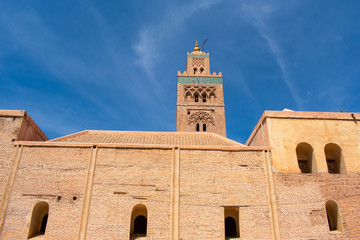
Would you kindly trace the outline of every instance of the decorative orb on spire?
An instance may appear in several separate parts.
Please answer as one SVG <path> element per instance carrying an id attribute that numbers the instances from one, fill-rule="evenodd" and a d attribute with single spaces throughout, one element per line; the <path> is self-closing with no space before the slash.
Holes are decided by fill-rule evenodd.
<path id="1" fill-rule="evenodd" d="M 196 41 L 194 51 L 200 51 L 200 48 L 199 48 L 197 40 Z"/>

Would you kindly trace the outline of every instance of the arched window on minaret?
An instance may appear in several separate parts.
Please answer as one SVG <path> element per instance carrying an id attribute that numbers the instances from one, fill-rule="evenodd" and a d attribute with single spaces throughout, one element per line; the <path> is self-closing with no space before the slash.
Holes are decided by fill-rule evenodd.
<path id="1" fill-rule="evenodd" d="M 190 101 L 192 97 L 190 92 L 187 92 L 185 95 L 185 100 L 186 102 Z"/>
<path id="2" fill-rule="evenodd" d="M 196 125 L 196 131 L 199 132 L 200 130 L 200 126 L 198 122 Z"/>
<path id="3" fill-rule="evenodd" d="M 196 102 L 198 102 L 199 101 L 199 97 L 197 93 L 194 95 L 195 101 Z"/>
<path id="4" fill-rule="evenodd" d="M 203 124 L 203 132 L 206 132 L 206 124 Z"/>
<path id="5" fill-rule="evenodd" d="M 209 96 L 210 102 L 215 102 L 215 98 L 216 98 L 215 94 L 212 92 Z"/>
<path id="6" fill-rule="evenodd" d="M 206 102 L 206 94 L 203 94 L 202 96 L 203 102 Z"/>
<path id="7" fill-rule="evenodd" d="M 203 73 L 204 69 L 202 66 L 200 69 L 200 73 Z"/>
<path id="8" fill-rule="evenodd" d="M 197 68 L 195 67 L 192 69 L 194 70 L 194 74 L 196 74 L 197 70 Z"/>

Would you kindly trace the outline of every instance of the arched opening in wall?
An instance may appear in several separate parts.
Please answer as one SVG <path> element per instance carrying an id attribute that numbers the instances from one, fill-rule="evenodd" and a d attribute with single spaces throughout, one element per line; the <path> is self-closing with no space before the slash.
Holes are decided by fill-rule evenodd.
<path id="1" fill-rule="evenodd" d="M 131 240 L 143 237 L 146 237 L 147 233 L 147 218 L 148 218 L 146 206 L 142 204 L 138 204 L 133 208 L 131 218 L 130 237 Z"/>
<path id="2" fill-rule="evenodd" d="M 206 132 L 206 124 L 203 124 L 203 132 Z"/>
<path id="3" fill-rule="evenodd" d="M 185 101 L 188 102 L 190 101 L 192 97 L 190 92 L 187 92 L 185 95 Z"/>
<path id="4" fill-rule="evenodd" d="M 310 173 L 315 172 L 314 170 L 315 166 L 312 166 L 316 164 L 315 163 L 313 159 L 313 148 L 308 143 L 302 142 L 303 143 L 299 143 L 296 148 L 296 152 L 298 163 L 298 165 L 301 171 L 301 173 Z"/>
<path id="5" fill-rule="evenodd" d="M 216 97 L 214 93 L 211 93 L 209 96 L 210 102 L 215 102 L 215 99 Z"/>
<path id="6" fill-rule="evenodd" d="M 41 235 L 45 235 L 46 228 L 47 224 L 49 210 L 49 206 L 47 202 L 38 202 L 34 207 L 32 212 L 28 234 L 28 239 L 36 237 Z"/>
<path id="7" fill-rule="evenodd" d="M 239 231 L 240 233 L 239 224 L 239 208 L 237 207 L 224 207 L 224 213 L 225 233 L 225 238 L 228 239 L 234 237 L 240 237 Z"/>
<path id="8" fill-rule="evenodd" d="M 206 102 L 206 94 L 203 94 L 202 97 L 203 102 Z"/>
<path id="9" fill-rule="evenodd" d="M 343 229 L 341 215 L 339 209 L 339 208 L 336 202 L 332 200 L 328 200 L 326 203 L 326 212 L 329 229 L 331 231 L 338 231 L 343 232 Z"/>
<path id="10" fill-rule="evenodd" d="M 196 131 L 199 132 L 200 130 L 200 126 L 198 122 L 196 125 Z"/>
<path id="11" fill-rule="evenodd" d="M 195 67 L 193 69 L 195 75 L 197 71 L 197 68 Z"/>
<path id="12" fill-rule="evenodd" d="M 199 95 L 196 93 L 194 96 L 195 102 L 198 102 L 199 100 Z"/>
<path id="13" fill-rule="evenodd" d="M 203 73 L 204 69 L 202 66 L 200 69 L 200 73 Z"/>
<path id="14" fill-rule="evenodd" d="M 337 144 L 333 143 L 327 143 L 324 150 L 325 152 L 326 160 L 329 174 L 330 173 L 337 174 L 342 173 L 346 173 L 346 171 L 344 163 L 342 157 L 342 151 L 340 147 Z"/>

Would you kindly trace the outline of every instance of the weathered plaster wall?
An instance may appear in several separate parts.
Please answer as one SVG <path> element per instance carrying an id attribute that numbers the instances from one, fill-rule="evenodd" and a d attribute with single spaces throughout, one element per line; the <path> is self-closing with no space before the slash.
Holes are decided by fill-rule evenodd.
<path id="1" fill-rule="evenodd" d="M 280 171 L 293 172 L 300 172 L 298 165 L 296 153 L 296 148 L 299 143 L 305 142 L 311 145 L 314 150 L 314 159 L 316 163 L 317 172 L 328 173 L 324 150 L 325 145 L 329 143 L 335 143 L 341 147 L 347 174 L 348 173 L 360 172 L 360 149 L 359 145 L 360 139 L 360 124 L 351 120 L 305 119 L 268 118 L 267 117 L 269 136 L 269 140 L 272 151 L 272 159 L 274 168 Z"/>

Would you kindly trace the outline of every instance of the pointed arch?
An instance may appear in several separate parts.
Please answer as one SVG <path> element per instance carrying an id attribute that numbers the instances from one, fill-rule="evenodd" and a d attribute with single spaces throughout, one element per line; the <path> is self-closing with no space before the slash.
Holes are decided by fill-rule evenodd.
<path id="1" fill-rule="evenodd" d="M 209 95 L 210 102 L 215 102 L 216 96 L 214 92 L 211 92 Z"/>
<path id="2" fill-rule="evenodd" d="M 312 173 L 317 171 L 314 171 L 316 166 L 313 157 L 314 159 L 313 147 L 312 149 L 311 145 L 305 142 L 302 142 L 298 144 L 296 148 L 296 152 L 298 163 L 298 165 L 301 171 L 301 173 Z"/>
<path id="3" fill-rule="evenodd" d="M 194 95 L 194 100 L 195 102 L 199 102 L 199 95 L 200 94 L 196 93 Z"/>
<path id="4" fill-rule="evenodd" d="M 41 235 L 45 235 L 48 217 L 49 211 L 49 204 L 46 202 L 42 201 L 37 203 L 36 203 L 33 209 L 30 221 L 30 225 L 27 238 L 28 239 Z"/>
<path id="5" fill-rule="evenodd" d="M 130 235 L 130 239 L 132 239 L 132 237 L 146 237 L 147 235 L 147 223 L 148 215 L 146 206 L 142 204 L 138 204 L 133 207 L 131 218 Z"/>
<path id="6" fill-rule="evenodd" d="M 203 93 L 202 96 L 202 102 L 206 102 L 207 98 L 207 97 L 206 93 Z"/>
<path id="7" fill-rule="evenodd" d="M 185 94 L 185 101 L 187 102 L 191 101 L 192 97 L 192 95 L 190 91 L 187 91 Z"/>

